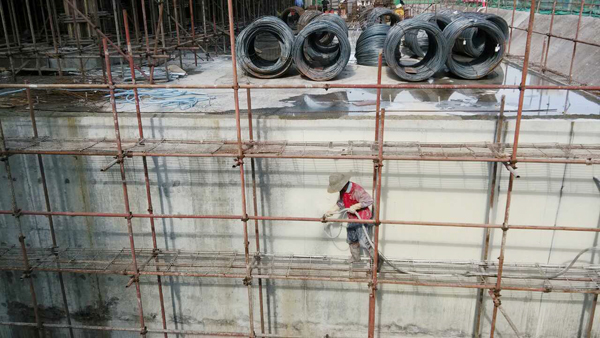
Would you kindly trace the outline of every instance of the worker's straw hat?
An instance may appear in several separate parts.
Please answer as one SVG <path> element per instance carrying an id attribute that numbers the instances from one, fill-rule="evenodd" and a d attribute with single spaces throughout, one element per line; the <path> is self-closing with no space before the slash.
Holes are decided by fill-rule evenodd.
<path id="1" fill-rule="evenodd" d="M 348 182 L 351 177 L 351 173 L 334 173 L 329 176 L 329 180 L 328 193 L 336 193 L 340 191 Z"/>

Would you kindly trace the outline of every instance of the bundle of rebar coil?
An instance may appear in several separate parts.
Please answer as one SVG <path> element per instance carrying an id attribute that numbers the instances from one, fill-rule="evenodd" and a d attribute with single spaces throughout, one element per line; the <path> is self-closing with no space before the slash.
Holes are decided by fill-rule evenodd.
<path id="1" fill-rule="evenodd" d="M 375 24 L 364 30 L 359 37 L 356 43 L 355 52 L 355 56 L 359 65 L 374 66 L 378 66 L 378 56 L 383 50 L 387 35 L 391 27 L 385 24 Z"/>
<path id="2" fill-rule="evenodd" d="M 507 22 L 497 15 L 483 13 L 441 11 L 437 13 L 428 13 L 419 15 L 411 20 L 433 23 L 444 32 L 443 37 L 447 44 L 448 48 L 446 52 L 445 63 L 449 70 L 458 77 L 469 79 L 478 79 L 484 77 L 496 68 L 504 56 L 505 52 L 505 46 L 509 31 Z M 430 39 L 428 34 L 424 34 L 423 30 L 414 29 L 405 33 L 405 45 L 409 48 L 411 55 L 425 59 L 429 53 Z"/>
<path id="3" fill-rule="evenodd" d="M 465 48 L 457 48 L 459 52 L 463 52 L 469 56 L 465 57 L 455 56 L 456 49 L 451 50 L 448 54 L 446 65 L 453 74 L 465 79 L 480 79 L 488 74 L 499 65 L 502 60 L 505 53 L 505 47 L 506 43 L 505 36 L 501 30 L 493 23 L 487 20 L 483 20 L 476 18 L 464 17 L 456 20 L 449 24 L 444 30 L 444 36 L 450 45 L 455 46 L 460 45 Z M 483 37 L 483 44 L 477 45 L 475 41 L 467 42 L 464 37 L 465 33 L 471 36 L 471 32 L 476 31 L 472 35 L 478 34 Z"/>
<path id="4" fill-rule="evenodd" d="M 288 70 L 292 63 L 292 47 L 294 39 L 294 34 L 287 24 L 277 17 L 269 16 L 257 19 L 244 29 L 240 33 L 236 39 L 236 44 L 235 48 L 237 61 L 244 72 L 258 78 L 274 78 L 282 75 Z M 271 48 L 279 49 L 279 53 L 274 53 L 276 56 L 267 57 L 265 50 Z"/>
<path id="5" fill-rule="evenodd" d="M 311 80 L 320 81 L 325 81 L 333 79 L 343 71 L 349 60 L 351 52 L 351 46 L 348 36 L 348 32 L 346 24 L 339 16 L 331 14 L 325 14 L 316 18 L 300 31 L 294 40 L 293 49 L 293 59 L 297 70 L 303 75 Z"/>
<path id="6" fill-rule="evenodd" d="M 306 10 L 300 17 L 298 22 L 297 25 L 297 30 L 299 31 L 303 29 L 305 27 L 313 20 L 317 17 L 323 14 L 322 12 L 315 10 Z"/>
<path id="7" fill-rule="evenodd" d="M 294 6 L 286 8 L 280 15 L 281 20 L 285 22 L 294 32 L 298 32 L 298 24 L 300 17 L 304 14 L 305 10 L 301 7 L 295 6 Z"/>
<path id="8" fill-rule="evenodd" d="M 359 17 L 359 24 L 363 30 L 367 28 L 376 24 L 385 24 L 388 20 L 390 26 L 394 26 L 402 20 L 393 10 L 387 8 L 381 7 L 377 7 L 365 11 L 363 16 Z"/>
<path id="9" fill-rule="evenodd" d="M 437 25 L 430 22 L 418 20 L 410 19 L 401 22 L 390 29 L 384 44 L 384 56 L 387 64 L 400 79 L 407 81 L 422 81 L 428 79 L 443 67 L 446 61 L 448 46 L 442 32 Z M 423 30 L 427 36 L 428 42 L 427 52 L 421 60 L 413 60 L 410 64 L 408 60 L 403 60 L 400 47 L 407 32 Z"/>

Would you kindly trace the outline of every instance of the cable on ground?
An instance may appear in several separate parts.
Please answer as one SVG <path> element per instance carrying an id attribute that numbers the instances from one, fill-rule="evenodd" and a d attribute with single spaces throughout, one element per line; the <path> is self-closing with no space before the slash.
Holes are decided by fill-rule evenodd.
<path id="1" fill-rule="evenodd" d="M 157 104 L 163 107 L 177 107 L 183 110 L 190 109 L 200 102 L 209 101 L 215 98 L 203 93 L 197 93 L 183 90 L 173 89 L 138 89 L 138 98 L 145 104 Z M 116 89 L 114 94 L 116 100 L 127 103 L 135 104 L 135 97 L 134 90 Z"/>

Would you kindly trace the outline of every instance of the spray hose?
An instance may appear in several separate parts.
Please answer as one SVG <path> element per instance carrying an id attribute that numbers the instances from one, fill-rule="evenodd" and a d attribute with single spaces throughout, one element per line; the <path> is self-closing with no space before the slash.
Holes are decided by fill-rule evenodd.
<path id="1" fill-rule="evenodd" d="M 382 254 L 379 250 L 378 254 L 383 260 L 386 263 L 396 271 L 403 274 L 419 276 L 453 277 L 493 277 L 497 276 L 496 274 L 474 273 L 468 271 L 463 273 L 451 274 L 423 273 L 419 273 L 405 270 L 395 265 Z M 590 247 L 580 251 L 566 267 L 560 271 L 550 276 L 539 275 L 519 276 L 510 276 L 510 278 L 521 279 L 536 278 L 549 279 L 555 279 L 563 275 L 570 270 L 573 266 L 583 254 L 589 251 L 600 251 L 600 247 Z M 346 208 L 338 211 L 334 214 L 354 214 L 359 219 L 361 219 L 359 214 L 353 210 Z M 376 248 L 368 233 L 364 224 L 361 224 L 361 228 L 366 236 L 367 240 L 373 249 Z M 336 236 L 333 236 L 330 231 L 325 230 L 325 233 L 332 239 L 338 238 L 341 235 L 342 227 L 346 227 L 348 226 L 340 223 L 340 230 Z"/>

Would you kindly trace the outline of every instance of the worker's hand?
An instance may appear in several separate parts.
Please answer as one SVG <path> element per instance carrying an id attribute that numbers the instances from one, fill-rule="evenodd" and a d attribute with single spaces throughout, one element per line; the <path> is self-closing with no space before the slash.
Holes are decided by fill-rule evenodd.
<path id="1" fill-rule="evenodd" d="M 362 209 L 362 207 L 361 203 L 357 203 L 353 205 L 348 208 L 349 212 L 353 213 L 357 213 L 358 210 Z"/>
<path id="2" fill-rule="evenodd" d="M 331 208 L 323 215 L 323 219 L 332 217 L 335 213 L 339 211 L 339 206 L 336 204 Z"/>
<path id="3" fill-rule="evenodd" d="M 333 216 L 333 213 L 329 212 L 327 212 L 323 214 L 323 219 L 329 218 Z"/>

